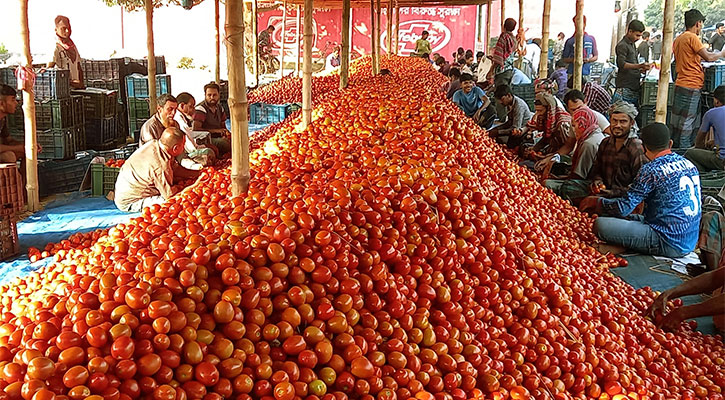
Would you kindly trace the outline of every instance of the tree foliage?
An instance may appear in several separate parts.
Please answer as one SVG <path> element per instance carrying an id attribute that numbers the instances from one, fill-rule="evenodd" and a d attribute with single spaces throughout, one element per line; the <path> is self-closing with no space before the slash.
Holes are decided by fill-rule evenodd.
<path id="1" fill-rule="evenodd" d="M 143 10 L 145 6 L 145 0 L 101 0 L 110 7 L 113 6 L 122 6 L 128 11 L 132 11 Z M 184 0 L 153 0 L 154 7 L 157 8 L 164 6 L 180 6 L 184 5 L 188 2 Z M 200 4 L 203 0 L 191 0 L 192 6 Z"/>
<path id="2" fill-rule="evenodd" d="M 680 32 L 684 30 L 684 12 L 692 8 L 699 9 L 706 17 L 705 26 L 711 26 L 721 21 L 725 20 L 725 0 L 675 0 L 675 31 Z M 646 25 L 661 30 L 663 25 L 664 5 L 664 0 L 652 0 L 644 11 L 644 21 Z"/>

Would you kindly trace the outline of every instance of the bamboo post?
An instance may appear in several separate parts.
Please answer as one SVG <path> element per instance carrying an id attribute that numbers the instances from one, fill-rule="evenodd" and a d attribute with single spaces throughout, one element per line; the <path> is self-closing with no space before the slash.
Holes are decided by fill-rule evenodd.
<path id="1" fill-rule="evenodd" d="M 375 75 L 377 74 L 376 45 L 376 38 L 375 31 L 376 33 L 375 27 L 376 23 L 375 18 L 375 0 L 370 0 L 370 9 L 371 31 L 371 35 L 370 33 L 371 40 L 372 74 Z"/>
<path id="2" fill-rule="evenodd" d="M 398 55 L 399 51 L 399 41 L 400 19 L 400 7 L 401 6 L 397 5 L 397 0 L 396 1 L 395 13 L 394 42 L 394 48 L 395 50 L 393 54 Z"/>
<path id="3" fill-rule="evenodd" d="M 386 39 L 387 53 L 388 55 L 392 54 L 393 43 L 392 39 L 393 39 L 392 35 L 393 19 L 393 0 L 389 0 L 387 8 L 386 19 Z"/>
<path id="4" fill-rule="evenodd" d="M 501 34 L 505 33 L 504 24 L 506 18 L 506 14 L 505 10 L 506 6 L 506 0 L 500 0 L 501 5 L 500 12 Z"/>
<path id="5" fill-rule="evenodd" d="M 573 70 L 573 88 L 581 91 L 582 85 L 583 50 L 584 23 L 583 16 L 583 0 L 576 0 L 575 31 L 574 65 Z"/>
<path id="6" fill-rule="evenodd" d="M 286 28 L 287 16 L 287 1 L 285 0 L 283 2 L 283 18 L 282 23 L 281 42 L 280 65 L 280 78 L 284 77 L 284 69 L 285 47 Z"/>
<path id="7" fill-rule="evenodd" d="M 655 120 L 655 122 L 666 123 L 669 84 L 670 80 L 674 21 L 674 6 L 675 0 L 665 0 L 664 7 L 664 19 L 663 28 L 662 49 L 660 69 L 660 76 L 658 85 Z"/>
<path id="8" fill-rule="evenodd" d="M 342 26 L 341 39 L 340 60 L 340 88 L 343 89 L 347 87 L 348 83 L 348 79 L 350 55 L 350 16 L 351 4 L 350 0 L 343 0 L 342 7 Z"/>
<path id="9" fill-rule="evenodd" d="M 519 8 L 519 12 L 518 31 L 520 32 L 520 36 L 524 34 L 524 0 L 518 0 Z M 525 51 L 525 47 L 519 49 L 519 55 L 517 61 L 517 69 L 521 69 L 523 65 L 523 56 Z"/>
<path id="10" fill-rule="evenodd" d="M 249 160 L 249 148 L 247 99 L 245 78 L 246 72 L 244 52 L 244 33 L 243 0 L 226 0 L 225 25 L 225 42 L 227 50 L 227 58 L 229 81 L 229 104 L 231 117 L 232 161 L 231 179 L 233 196 L 239 196 L 247 191 L 250 177 Z"/>
<path id="11" fill-rule="evenodd" d="M 220 81 L 220 21 L 220 15 L 219 0 L 215 0 L 215 82 L 218 84 Z"/>
<path id="12" fill-rule="evenodd" d="M 30 90 L 23 90 L 23 104 L 25 135 L 26 179 L 27 201 L 28 211 L 33 212 L 40 210 L 37 165 L 37 145 L 34 91 Z M 32 68 L 32 54 L 30 50 L 30 43 L 28 23 L 28 0 L 20 0 L 20 12 L 21 34 L 23 42 L 23 59 L 27 68 Z"/>
<path id="13" fill-rule="evenodd" d="M 147 74 L 149 93 L 149 106 L 152 113 L 156 111 L 156 102 L 157 98 L 156 91 L 156 69 L 154 45 L 153 18 L 153 0 L 144 0 L 145 6 L 147 37 L 148 61 Z"/>
<path id="14" fill-rule="evenodd" d="M 380 73 L 382 67 L 381 56 L 381 0 L 377 0 L 376 13 L 376 33 L 375 31 L 376 39 L 376 49 L 377 69 L 376 73 Z"/>
<path id="15" fill-rule="evenodd" d="M 302 91 L 302 105 L 303 125 L 306 129 L 311 122 L 312 106 L 311 102 L 312 80 L 312 57 L 313 35 L 312 25 L 313 23 L 313 0 L 305 0 L 304 5 L 304 51 L 303 68 Z"/>
<path id="16" fill-rule="evenodd" d="M 492 0 L 490 0 L 487 4 L 486 26 L 485 29 L 485 38 L 484 51 L 486 55 L 488 55 L 491 38 L 491 30 L 492 8 Z"/>
<path id="17" fill-rule="evenodd" d="M 250 26 L 252 33 L 251 38 L 252 42 L 250 48 L 252 52 L 254 61 L 255 59 L 256 61 L 254 64 L 254 75 L 255 79 L 254 82 L 255 86 L 259 85 L 259 62 L 258 39 L 258 31 L 257 22 L 258 18 L 257 11 L 257 0 L 251 0 L 251 13 Z"/>
<path id="18" fill-rule="evenodd" d="M 546 78 L 548 75 L 548 57 L 549 41 L 550 19 L 551 0 L 544 0 L 543 10 L 541 44 L 541 51 L 538 74 L 539 78 Z"/>
<path id="19" fill-rule="evenodd" d="M 301 8 L 298 4 L 297 9 L 297 25 L 296 29 L 297 45 L 297 55 L 295 69 L 295 73 L 298 78 L 300 76 L 301 68 L 301 44 L 302 36 L 300 30 L 302 26 L 302 21 Z"/>

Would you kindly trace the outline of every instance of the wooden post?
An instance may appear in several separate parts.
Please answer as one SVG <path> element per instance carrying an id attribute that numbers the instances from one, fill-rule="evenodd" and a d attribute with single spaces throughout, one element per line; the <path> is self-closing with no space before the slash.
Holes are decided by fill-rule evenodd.
<path id="1" fill-rule="evenodd" d="M 582 86 L 583 51 L 584 22 L 583 17 L 583 0 L 576 0 L 575 31 L 574 65 L 573 70 L 573 89 L 581 90 Z"/>
<path id="2" fill-rule="evenodd" d="M 284 77 L 284 69 L 285 47 L 286 28 L 287 16 L 287 1 L 285 0 L 283 2 L 283 19 L 282 24 L 281 41 L 280 64 L 280 78 Z"/>
<path id="3" fill-rule="evenodd" d="M 658 84 L 655 121 L 666 124 L 667 114 L 668 93 L 671 71 L 671 64 L 674 21 L 674 6 L 675 0 L 665 0 L 664 7 L 664 19 L 663 28 L 662 49 L 660 69 L 660 76 Z"/>
<path id="4" fill-rule="evenodd" d="M 147 37 L 148 61 L 147 74 L 149 93 L 149 106 L 152 113 L 156 112 L 156 102 L 157 98 L 156 91 L 156 69 L 154 45 L 153 18 L 153 0 L 144 0 L 145 6 Z"/>
<path id="5" fill-rule="evenodd" d="M 503 27 L 506 17 L 505 11 L 506 5 L 506 0 L 500 0 L 501 6 L 500 10 L 501 28 L 501 33 L 502 35 L 505 31 L 504 26 Z"/>
<path id="6" fill-rule="evenodd" d="M 255 77 L 255 86 L 259 86 L 259 62 L 258 39 L 258 33 L 259 35 L 257 24 L 258 19 L 257 10 L 257 0 L 252 0 L 251 3 L 252 9 L 251 18 L 252 40 L 252 44 L 251 48 L 253 52 L 254 58 L 256 60 L 254 73 Z M 265 68 L 265 73 L 267 72 Z"/>
<path id="7" fill-rule="evenodd" d="M 340 88 L 343 89 L 347 87 L 348 83 L 348 79 L 350 55 L 350 16 L 351 4 L 350 0 L 343 0 L 342 9 L 342 27 L 341 38 L 340 61 Z"/>
<path id="8" fill-rule="evenodd" d="M 376 33 L 375 31 L 376 39 L 376 49 L 377 69 L 376 73 L 380 73 L 382 67 L 381 56 L 381 0 L 376 0 L 377 5 L 376 6 Z"/>
<path id="9" fill-rule="evenodd" d="M 302 26 L 302 21 L 301 8 L 298 4 L 297 9 L 297 25 L 296 29 L 297 45 L 297 53 L 295 69 L 295 73 L 298 78 L 300 76 L 301 68 L 301 45 L 302 35 L 300 30 Z"/>
<path id="10" fill-rule="evenodd" d="M 246 71 L 244 53 L 244 33 L 243 0 L 226 0 L 225 26 L 229 87 L 229 104 L 231 117 L 232 161 L 231 179 L 233 196 L 238 196 L 247 192 L 250 177 L 249 162 L 249 138 L 248 134 L 246 82 L 245 81 Z"/>
<path id="11" fill-rule="evenodd" d="M 218 84 L 220 81 L 220 21 L 220 15 L 219 0 L 215 0 L 215 52 L 215 82 Z"/>
<path id="12" fill-rule="evenodd" d="M 524 0 L 519 0 L 519 12 L 518 31 L 520 35 L 524 35 Z M 520 49 L 519 54 L 516 65 L 517 69 L 522 69 L 523 63 L 523 57 L 525 50 L 525 41 L 524 43 L 524 47 Z"/>
<path id="13" fill-rule="evenodd" d="M 375 10 L 375 0 L 370 0 L 370 12 L 371 30 L 370 34 L 371 40 L 372 73 L 373 75 L 377 74 L 376 43 L 376 33 L 375 35 L 376 30 L 375 25 L 376 25 Z"/>
<path id="14" fill-rule="evenodd" d="M 392 36 L 393 24 L 393 0 L 389 0 L 387 8 L 386 21 L 386 40 L 387 54 L 389 55 L 393 54 L 392 50 L 393 46 Z"/>
<path id="15" fill-rule="evenodd" d="M 302 105 L 303 125 L 306 129 L 311 122 L 312 101 L 311 97 L 312 85 L 312 57 L 313 35 L 313 0 L 305 0 L 304 15 L 304 54 L 303 67 L 302 92 Z"/>
<path id="16" fill-rule="evenodd" d="M 396 1 L 395 13 L 394 42 L 394 48 L 395 50 L 393 54 L 398 55 L 399 51 L 399 41 L 400 19 L 400 7 L 401 6 L 397 5 L 397 0 Z"/>
<path id="17" fill-rule="evenodd" d="M 551 0 L 544 0 L 543 10 L 541 44 L 541 54 L 539 64 L 538 76 L 543 79 L 548 77 L 548 60 L 550 17 Z"/>
<path id="18" fill-rule="evenodd" d="M 33 212 L 40 210 L 37 166 L 37 140 L 36 133 L 35 100 L 33 90 L 23 90 L 23 104 L 25 137 L 26 177 L 27 203 L 28 211 Z M 32 54 L 30 50 L 30 43 L 28 23 L 28 0 L 20 0 L 20 12 L 21 34 L 23 42 L 23 59 L 26 68 L 32 68 Z"/>
<path id="19" fill-rule="evenodd" d="M 491 35 L 491 30 L 492 8 L 492 0 L 490 0 L 487 5 L 486 25 L 485 30 L 485 39 L 484 52 L 488 57 Z"/>

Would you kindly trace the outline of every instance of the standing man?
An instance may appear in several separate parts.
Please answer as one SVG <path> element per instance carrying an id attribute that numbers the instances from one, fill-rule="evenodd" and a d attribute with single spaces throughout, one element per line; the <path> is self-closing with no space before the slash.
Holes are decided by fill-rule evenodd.
<path id="1" fill-rule="evenodd" d="M 561 60 L 565 43 L 565 34 L 562 32 L 558 32 L 557 39 L 555 43 L 552 51 L 553 55 L 553 64 L 556 65 L 557 61 Z"/>
<path id="2" fill-rule="evenodd" d="M 695 147 L 688 150 L 685 154 L 685 158 L 689 159 L 698 169 L 702 173 L 717 170 L 722 171 L 725 167 L 725 86 L 719 86 L 713 93 L 714 107 L 706 112 L 695 141 Z M 712 129 L 714 142 L 708 143 L 706 142 L 708 134 Z"/>
<path id="3" fill-rule="evenodd" d="M 598 57 L 598 52 L 595 38 L 587 33 L 585 30 L 583 40 L 583 59 L 582 76 L 589 76 L 591 71 L 591 64 L 597 61 Z M 573 75 L 574 59 L 575 58 L 574 51 L 576 37 L 576 33 L 566 41 L 564 47 L 562 55 L 562 59 L 568 63 L 569 63 L 568 72 L 569 76 Z M 584 23 L 584 30 L 586 26 L 586 16 L 583 17 Z"/>
<path id="4" fill-rule="evenodd" d="M 24 158 L 24 145 L 11 137 L 7 120 L 7 116 L 15 113 L 18 103 L 16 90 L 9 86 L 4 84 L 0 84 L 0 162 L 5 163 L 14 163 L 19 159 Z"/>
<path id="5" fill-rule="evenodd" d="M 528 60 L 531 66 L 531 73 L 528 75 L 534 80 L 538 75 L 539 67 L 541 52 L 541 39 L 536 38 L 526 45 L 526 53 L 524 58 Z"/>
<path id="6" fill-rule="evenodd" d="M 709 41 L 710 46 L 712 51 L 721 51 L 725 45 L 725 25 L 722 21 L 716 24 L 716 29 Z"/>
<path id="7" fill-rule="evenodd" d="M 56 67 L 60 69 L 66 69 L 70 71 L 70 83 L 73 88 L 84 89 L 83 72 L 81 64 L 81 59 L 78 50 L 70 37 L 72 32 L 69 18 L 59 14 L 55 19 L 56 45 L 53 60 L 47 66 L 50 68 Z"/>
<path id="8" fill-rule="evenodd" d="M 685 12 L 685 31 L 677 37 L 673 43 L 673 54 L 675 58 L 677 76 L 675 84 L 674 101 L 672 108 L 671 126 L 673 127 L 672 138 L 675 148 L 688 148 L 692 146 L 696 127 L 697 118 L 700 112 L 699 108 L 700 104 L 701 90 L 704 84 L 704 71 L 701 61 L 715 61 L 725 55 L 725 50 L 714 53 L 707 51 L 707 47 L 699 39 L 705 18 L 698 10 L 692 9 Z"/>
<path id="9" fill-rule="evenodd" d="M 652 53 L 653 61 L 659 61 L 661 56 L 662 48 L 662 41 L 661 34 L 657 32 L 654 36 L 654 39 L 652 43 Z"/>
<path id="10" fill-rule="evenodd" d="M 173 127 L 178 127 L 178 125 L 174 120 L 178 104 L 177 99 L 173 96 L 169 94 L 162 94 L 157 101 L 157 112 L 143 124 L 140 130 L 139 141 L 139 147 L 150 141 L 159 140 L 165 129 Z"/>
<path id="11" fill-rule="evenodd" d="M 504 23 L 504 30 L 499 37 L 493 50 L 492 65 L 487 75 L 487 81 L 493 79 L 495 86 L 506 85 L 510 84 L 513 73 L 513 65 L 514 61 L 512 55 L 516 49 L 517 43 L 513 32 L 516 27 L 517 23 L 513 18 L 507 18 Z"/>
<path id="12" fill-rule="evenodd" d="M 230 142 L 222 136 L 227 135 L 226 121 L 228 118 L 223 108 L 219 105 L 220 95 L 219 85 L 213 82 L 204 86 L 205 100 L 198 104 L 195 110 L 193 128 L 197 131 L 206 131 L 210 133 L 212 138 L 210 143 L 217 148 L 217 158 L 220 158 L 231 150 Z"/>
<path id="13" fill-rule="evenodd" d="M 650 56 L 651 45 L 650 40 L 650 33 L 646 31 L 641 32 L 641 43 L 638 45 L 637 50 L 638 54 L 638 58 L 641 63 L 649 63 L 651 59 Z M 641 25 L 642 29 L 644 30 L 644 24 Z M 631 26 L 632 28 L 632 23 L 629 24 L 631 30 Z M 633 20 L 633 22 L 637 20 Z"/>
<path id="14" fill-rule="evenodd" d="M 650 64 L 646 62 L 639 63 L 639 51 L 635 46 L 635 42 L 641 37 L 643 37 L 644 25 L 640 20 L 634 20 L 629 23 L 627 32 L 623 39 L 620 40 L 615 49 L 618 71 L 615 81 L 616 88 L 614 100 L 622 100 L 632 104 L 638 108 L 641 88 L 641 73 L 645 72 L 650 69 Z M 643 44 L 648 43 L 643 40 Z"/>
<path id="15" fill-rule="evenodd" d="M 258 35 L 258 45 L 260 56 L 269 54 L 273 46 L 272 39 L 272 35 L 275 29 L 273 25 L 270 25 Z"/>
<path id="16" fill-rule="evenodd" d="M 424 30 L 422 33 L 420 38 L 416 41 L 414 55 L 421 57 L 424 55 L 429 55 L 432 53 L 431 44 L 427 39 L 429 36 L 429 32 Z"/>

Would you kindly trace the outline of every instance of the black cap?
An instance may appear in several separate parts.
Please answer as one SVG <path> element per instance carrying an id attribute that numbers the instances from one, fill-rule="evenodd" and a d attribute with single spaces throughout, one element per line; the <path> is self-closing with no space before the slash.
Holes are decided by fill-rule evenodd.
<path id="1" fill-rule="evenodd" d="M 685 27 L 689 29 L 690 27 L 694 26 L 698 22 L 706 20 L 705 16 L 697 9 L 691 9 L 686 11 L 684 15 L 685 23 Z"/>
<path id="2" fill-rule="evenodd" d="M 657 151 L 667 149 L 671 138 L 670 135 L 670 131 L 666 124 L 659 123 L 653 123 L 644 127 L 641 132 L 641 137 L 642 143 L 649 151 Z"/>

